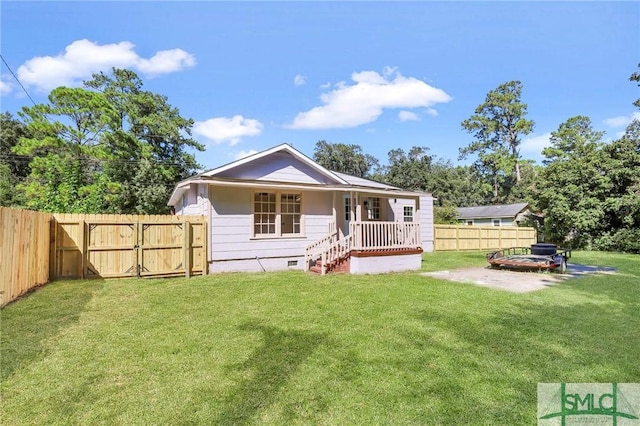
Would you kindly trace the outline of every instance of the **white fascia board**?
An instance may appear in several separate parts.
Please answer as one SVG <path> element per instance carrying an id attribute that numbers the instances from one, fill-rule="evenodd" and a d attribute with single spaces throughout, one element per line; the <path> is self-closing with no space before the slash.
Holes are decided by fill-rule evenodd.
<path id="1" fill-rule="evenodd" d="M 185 192 L 188 191 L 192 184 L 201 183 L 207 183 L 207 180 L 204 180 L 199 177 L 195 177 L 193 178 L 189 178 L 179 182 L 176 184 L 167 204 L 169 206 L 176 206 L 180 201 L 180 199 Z"/>

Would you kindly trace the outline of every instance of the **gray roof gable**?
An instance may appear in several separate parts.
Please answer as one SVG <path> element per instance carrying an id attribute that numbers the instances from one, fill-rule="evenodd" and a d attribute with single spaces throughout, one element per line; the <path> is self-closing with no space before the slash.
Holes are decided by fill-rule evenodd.
<path id="1" fill-rule="evenodd" d="M 499 218 L 514 218 L 523 211 L 528 208 L 528 203 L 516 203 L 518 204 L 500 205 L 491 205 L 485 206 L 465 207 L 457 208 L 458 216 L 459 219 Z"/>
<path id="2" fill-rule="evenodd" d="M 260 182 L 283 186 L 296 184 L 319 188 L 347 190 L 367 191 L 378 194 L 416 195 L 420 194 L 431 195 L 426 193 L 410 191 L 406 191 L 400 188 L 371 180 L 329 170 L 303 154 L 288 144 L 283 144 L 201 173 L 177 183 L 167 204 L 171 206 L 179 204 L 180 198 L 192 183 L 211 183 L 215 182 L 237 183 L 241 181 L 248 182 Z M 286 157 L 291 157 L 297 160 L 298 165 L 290 167 L 288 172 L 293 172 L 286 179 L 281 175 L 272 180 L 259 178 L 265 173 L 270 173 L 279 170 L 279 161 Z M 261 170 L 253 170 L 254 166 L 261 166 Z M 299 176 L 305 178 L 304 180 L 298 180 Z M 312 180 L 306 179 L 306 175 Z"/>

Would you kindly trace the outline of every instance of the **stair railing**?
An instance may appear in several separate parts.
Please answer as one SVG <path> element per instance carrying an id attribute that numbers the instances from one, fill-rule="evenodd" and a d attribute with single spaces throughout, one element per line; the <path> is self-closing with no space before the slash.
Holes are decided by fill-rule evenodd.
<path id="1" fill-rule="evenodd" d="M 320 263 L 321 275 L 325 275 L 329 266 L 334 266 L 339 262 L 347 259 L 350 255 L 353 239 L 351 235 L 348 235 L 330 244 L 320 257 L 321 265 Z"/>
<path id="2" fill-rule="evenodd" d="M 308 270 L 311 261 L 315 261 L 321 258 L 324 252 L 330 248 L 338 239 L 338 235 L 336 229 L 335 223 L 331 222 L 329 225 L 329 232 L 324 236 L 320 239 L 306 246 L 305 251 L 305 270 Z"/>

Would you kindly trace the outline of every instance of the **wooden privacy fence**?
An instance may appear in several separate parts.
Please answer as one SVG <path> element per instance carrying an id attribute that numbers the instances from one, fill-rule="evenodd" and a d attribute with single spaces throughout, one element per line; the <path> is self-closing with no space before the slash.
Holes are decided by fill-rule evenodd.
<path id="1" fill-rule="evenodd" d="M 434 251 L 461 251 L 501 249 L 512 247 L 529 246 L 537 242 L 537 237 L 536 230 L 530 227 L 496 226 L 445 225 L 436 224 L 434 227 Z"/>
<path id="2" fill-rule="evenodd" d="M 26 292 L 33 287 L 47 283 L 49 279 L 50 251 L 50 223 L 52 219 L 51 214 L 0 207 L 0 306 L 3 306 Z"/>
<path id="3" fill-rule="evenodd" d="M 52 248 L 52 258 L 56 260 L 51 265 L 50 274 L 52 278 L 72 278 L 149 276 L 198 275 L 207 273 L 206 238 L 206 220 L 203 216 L 125 215 L 54 214 L 55 225 L 53 230 L 55 243 Z"/>
<path id="4" fill-rule="evenodd" d="M 206 219 L 202 216 L 134 215 L 72 214 L 52 214 L 0 207 L 0 292 L 0 306 L 7 304 L 32 288 L 57 278 L 73 278 L 151 276 L 203 275 L 207 273 Z"/>

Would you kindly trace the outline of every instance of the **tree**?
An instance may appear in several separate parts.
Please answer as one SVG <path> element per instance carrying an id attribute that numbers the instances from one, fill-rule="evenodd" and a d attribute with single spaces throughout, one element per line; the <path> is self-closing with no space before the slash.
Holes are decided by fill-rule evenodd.
<path id="1" fill-rule="evenodd" d="M 203 150 L 203 146 L 189 137 L 193 121 L 180 116 L 179 111 L 168 104 L 166 97 L 142 90 L 142 83 L 136 74 L 128 70 L 113 69 L 112 74 L 94 74 L 93 79 L 85 83 L 85 88 L 56 88 L 49 94 L 49 103 L 23 109 L 21 116 L 25 121 L 29 135 L 21 138 L 13 149 L 15 153 L 32 157 L 30 175 L 21 187 L 25 192 L 28 207 L 39 210 L 62 212 L 106 213 L 168 213 L 166 203 L 176 182 L 193 174 L 199 167 L 193 154 L 188 153 L 186 149 Z"/>
<path id="2" fill-rule="evenodd" d="M 527 105 L 521 102 L 522 86 L 521 81 L 511 81 L 502 84 L 488 93 L 483 104 L 479 105 L 475 110 L 475 114 L 461 123 L 463 128 L 474 135 L 475 141 L 460 150 L 460 160 L 475 153 L 478 157 L 476 164 L 478 170 L 489 177 L 493 186 L 494 203 L 500 202 L 501 188 L 506 187 L 501 193 L 507 193 L 512 185 L 507 178 L 512 175 L 517 185 L 521 182 L 520 159 L 520 152 L 521 136 L 532 133 L 535 122 L 525 119 L 527 112 Z"/>
<path id="3" fill-rule="evenodd" d="M 567 242 L 576 247 L 588 246 L 593 242 L 593 238 L 603 232 L 607 227 L 603 202 L 607 193 L 613 188 L 609 174 L 609 164 L 604 162 L 601 153 L 603 132 L 593 130 L 589 117 L 575 116 L 561 124 L 557 130 L 552 132 L 550 140 L 551 145 L 543 150 L 545 168 L 541 172 L 536 182 L 534 192 L 538 207 L 544 212 L 544 226 L 545 234 L 550 240 L 562 243 Z"/>
<path id="4" fill-rule="evenodd" d="M 604 217 L 603 222 L 607 224 L 607 230 L 596 239 L 595 246 L 600 249 L 625 251 L 629 252 L 640 253 L 640 121 L 634 120 L 627 128 L 622 138 L 604 146 L 602 152 L 601 163 L 607 165 L 608 175 L 611 182 L 611 188 L 606 193 L 603 201 Z"/>
<path id="5" fill-rule="evenodd" d="M 630 82 L 631 81 L 637 82 L 639 87 L 640 87 L 640 72 L 637 72 L 637 71 L 633 73 L 632 74 L 629 78 Z M 633 104 L 637 107 L 640 108 L 640 98 L 633 102 Z M 639 69 L 640 68 L 640 64 L 638 64 Z"/>
<path id="6" fill-rule="evenodd" d="M 427 154 L 429 148 L 414 146 L 406 153 L 400 148 L 391 150 L 388 154 L 389 160 L 389 164 L 386 170 L 386 175 L 385 180 L 390 184 L 404 189 L 413 190 L 424 190 L 427 188 L 428 178 L 432 160 L 431 156 Z"/>
<path id="7" fill-rule="evenodd" d="M 333 144 L 323 140 L 316 142 L 313 158 L 317 163 L 326 168 L 333 171 L 348 174 L 359 177 L 367 178 L 371 177 L 372 169 L 379 167 L 379 163 L 377 159 L 371 155 L 363 153 L 360 145 L 348 145 L 340 143 Z"/>
<path id="8" fill-rule="evenodd" d="M 454 206 L 458 207 L 479 205 L 486 204 L 491 195 L 491 187 L 485 183 L 482 178 L 473 167 L 467 166 L 454 166 L 449 160 L 433 157 L 426 178 L 424 190 L 433 194 L 436 199 L 436 207 Z"/>
<path id="9" fill-rule="evenodd" d="M 447 205 L 445 206 L 434 206 L 434 212 L 433 210 L 434 220 L 434 224 L 458 224 L 458 217 L 457 208 L 452 205 Z"/>
<path id="10" fill-rule="evenodd" d="M 100 162 L 112 158 L 107 145 L 103 143 L 105 135 L 116 116 L 116 112 L 101 94 L 78 88 L 59 87 L 53 90 L 49 96 L 49 104 L 42 104 L 29 108 L 25 107 L 20 114 L 26 121 L 31 137 L 22 137 L 13 150 L 16 154 L 33 156 L 30 175 L 21 187 L 25 191 L 26 206 L 38 210 L 64 212 L 98 213 L 104 210 L 108 201 L 109 189 L 108 180 L 102 176 Z"/>
<path id="11" fill-rule="evenodd" d="M 532 160 L 525 159 L 520 161 L 521 179 L 519 184 L 511 187 L 505 199 L 505 203 L 517 203 L 526 202 L 533 206 L 534 202 L 532 195 L 537 177 L 543 168 L 544 167 L 538 165 Z"/>
<path id="12" fill-rule="evenodd" d="M 104 73 L 93 74 L 93 79 L 84 83 L 87 88 L 94 89 L 103 95 L 117 112 L 117 118 L 107 139 L 110 148 L 117 158 L 106 171 L 111 180 L 119 183 L 122 189 L 114 202 L 117 210 L 122 212 L 143 213 L 166 213 L 168 209 L 166 202 L 176 182 L 184 179 L 195 173 L 200 167 L 195 158 L 187 149 L 203 151 L 205 147 L 190 137 L 193 120 L 182 117 L 178 109 L 171 106 L 165 96 L 142 90 L 143 83 L 133 71 L 113 68 L 110 76 Z M 153 169 L 153 179 L 148 178 L 151 171 L 143 172 L 147 166 Z"/>
<path id="13" fill-rule="evenodd" d="M 12 152 L 14 146 L 16 146 L 21 138 L 28 136 L 26 126 L 20 121 L 16 119 L 9 113 L 5 112 L 0 115 L 0 206 L 15 206 L 21 204 L 21 193 L 15 188 L 29 175 L 29 167 L 30 157 L 17 155 Z"/>

